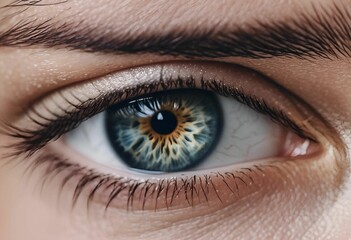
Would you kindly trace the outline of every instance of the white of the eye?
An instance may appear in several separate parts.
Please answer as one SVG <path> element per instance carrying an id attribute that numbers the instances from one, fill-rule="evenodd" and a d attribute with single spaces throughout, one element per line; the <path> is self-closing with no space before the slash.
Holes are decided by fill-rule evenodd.
<path id="1" fill-rule="evenodd" d="M 268 117 L 255 111 L 247 106 L 227 97 L 219 97 L 223 110 L 224 120 L 223 133 L 215 149 L 208 159 L 201 164 L 198 168 L 209 168 L 244 162 L 252 160 L 266 158 L 278 155 L 281 148 L 282 132 L 282 128 L 275 123 Z"/>
<path id="2" fill-rule="evenodd" d="M 215 168 L 233 164 L 245 162 L 257 159 L 261 159 L 278 155 L 281 149 L 282 129 L 265 115 L 256 112 L 247 106 L 227 97 L 218 97 L 222 106 L 224 118 L 223 132 L 215 149 L 196 169 L 204 169 Z M 107 136 L 105 126 L 105 111 L 84 122 L 76 129 L 66 134 L 65 138 L 66 144 L 84 156 L 91 160 L 107 166 L 116 167 L 122 170 L 129 169 L 126 165 L 114 151 Z"/>
<path id="3" fill-rule="evenodd" d="M 98 114 L 84 122 L 76 129 L 66 134 L 64 139 L 68 145 L 81 154 L 89 159 L 108 166 L 125 168 L 127 167 L 119 158 L 114 151 L 109 141 L 108 137 L 106 133 L 105 125 L 105 121 L 106 113 L 102 112 L 103 113 Z"/>

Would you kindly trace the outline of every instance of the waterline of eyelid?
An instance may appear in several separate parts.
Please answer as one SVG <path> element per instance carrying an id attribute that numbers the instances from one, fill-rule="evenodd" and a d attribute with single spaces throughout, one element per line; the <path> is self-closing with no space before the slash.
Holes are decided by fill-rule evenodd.
<path id="1" fill-rule="evenodd" d="M 194 175 L 195 171 L 191 169 L 187 171 L 167 173 L 162 172 L 136 171 L 135 169 L 127 168 L 123 169 L 112 166 L 99 163 L 88 159 L 80 153 L 73 149 L 66 146 L 65 138 L 62 138 L 53 144 L 49 144 L 46 148 L 54 154 L 57 153 L 57 149 L 65 149 L 65 153 L 61 157 L 65 159 L 69 159 L 73 164 L 77 164 L 83 167 L 91 169 L 115 177 L 130 178 L 139 181 L 143 181 L 156 182 L 165 178 L 184 177 L 190 177 Z M 288 153 L 275 157 L 251 160 L 247 162 L 240 162 L 210 169 L 196 169 L 196 175 L 202 175 L 215 174 L 219 172 L 224 172 L 232 168 L 240 168 L 244 169 L 253 166 L 265 165 L 283 161 L 294 160 L 304 160 L 315 156 L 321 153 L 321 149 L 317 143 L 310 142 L 309 146 L 305 154 L 294 156 Z M 306 142 L 300 139 L 295 143 L 291 144 L 297 148 L 303 148 L 305 143 Z"/>

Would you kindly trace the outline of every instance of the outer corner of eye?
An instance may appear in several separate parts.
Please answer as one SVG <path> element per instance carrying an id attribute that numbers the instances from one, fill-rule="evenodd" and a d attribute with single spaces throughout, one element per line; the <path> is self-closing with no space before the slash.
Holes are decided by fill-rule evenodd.
<path id="1" fill-rule="evenodd" d="M 308 156 L 315 153 L 319 152 L 321 148 L 320 144 L 311 139 L 300 136 L 295 133 L 291 132 L 287 132 L 285 136 L 285 139 L 281 155 L 284 157 L 299 157 Z"/>

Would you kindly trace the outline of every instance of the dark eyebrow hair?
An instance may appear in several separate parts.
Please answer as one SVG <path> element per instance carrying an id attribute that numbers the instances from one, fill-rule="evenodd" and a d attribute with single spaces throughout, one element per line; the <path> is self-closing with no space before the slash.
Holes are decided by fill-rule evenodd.
<path id="1" fill-rule="evenodd" d="M 59 23 L 53 19 L 38 23 L 23 20 L 0 35 L 0 46 L 16 46 L 25 47 L 40 46 L 50 48 L 67 48 L 71 50 L 82 50 L 88 52 L 96 52 L 114 54 L 154 53 L 164 55 L 213 58 L 224 57 L 266 58 L 277 57 L 303 58 L 307 59 L 351 57 L 351 15 L 347 8 L 333 3 L 332 7 L 313 7 L 311 13 L 301 13 L 292 18 L 274 22 L 257 22 L 249 26 L 216 26 L 199 28 L 191 31 L 187 30 L 173 30 L 166 32 L 144 31 L 140 33 L 130 31 L 124 34 L 104 30 L 100 27 L 92 28 L 83 21 L 77 24 L 71 23 Z"/>

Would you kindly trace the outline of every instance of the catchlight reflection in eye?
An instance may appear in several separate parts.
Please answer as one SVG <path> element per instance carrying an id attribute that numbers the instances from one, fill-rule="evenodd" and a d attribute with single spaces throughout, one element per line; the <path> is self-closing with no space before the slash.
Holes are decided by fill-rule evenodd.
<path id="1" fill-rule="evenodd" d="M 268 117 L 229 97 L 224 97 L 209 91 L 194 89 L 180 89 L 151 94 L 111 106 L 105 111 L 84 122 L 76 129 L 67 134 L 65 138 L 67 144 L 81 154 L 98 163 L 124 170 L 143 170 L 151 172 L 176 172 L 197 169 L 209 169 L 281 155 L 286 143 L 287 130 L 274 122 Z"/>
<path id="2" fill-rule="evenodd" d="M 214 148 L 220 135 L 222 124 L 222 114 L 220 105 L 215 94 L 209 91 L 193 90 L 177 90 L 162 93 L 132 101 L 121 105 L 115 105 L 107 110 L 106 125 L 107 132 L 111 144 L 122 160 L 130 167 L 145 170 L 165 172 L 180 171 L 199 164 Z"/>

